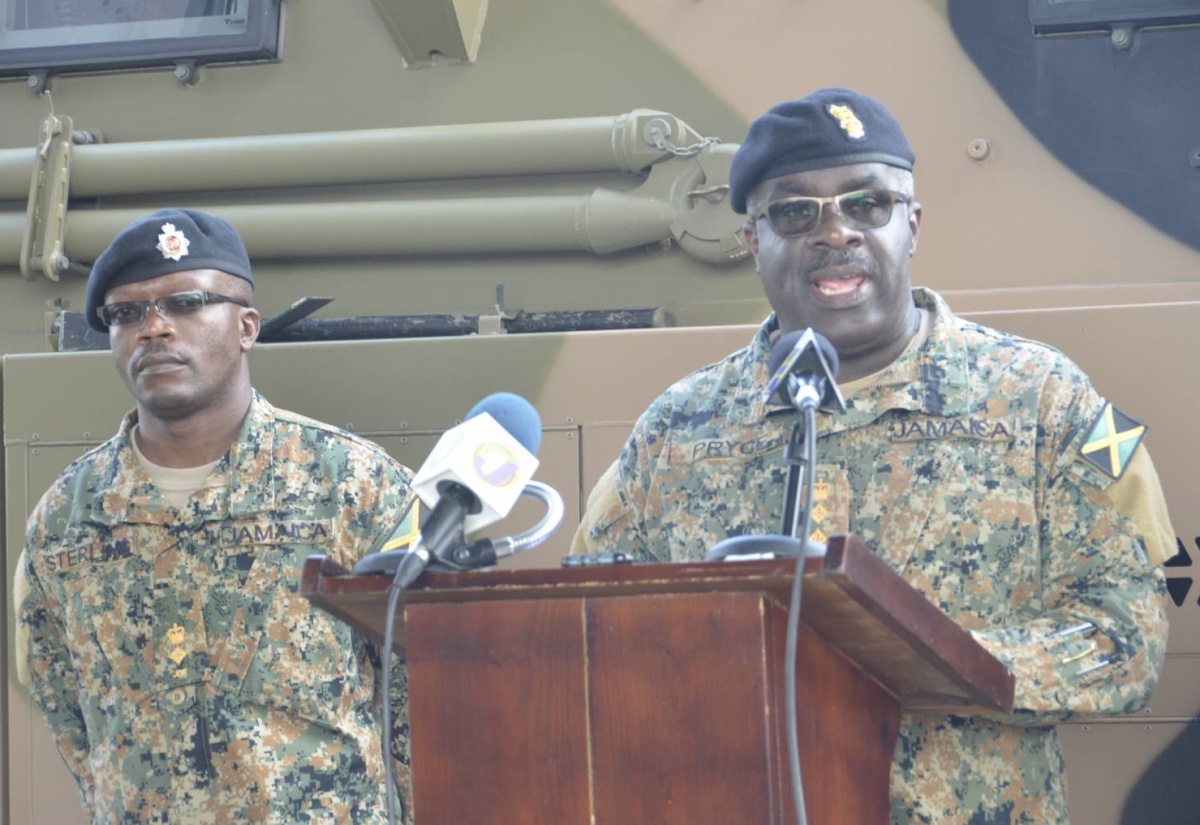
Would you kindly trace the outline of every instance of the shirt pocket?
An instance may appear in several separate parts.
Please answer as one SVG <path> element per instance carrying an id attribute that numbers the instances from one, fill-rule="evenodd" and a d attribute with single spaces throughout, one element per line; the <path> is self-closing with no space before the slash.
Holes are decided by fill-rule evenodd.
<path id="1" fill-rule="evenodd" d="M 99 698 L 112 693 L 134 691 L 147 674 L 144 670 L 143 642 L 150 620 L 147 608 L 147 586 L 152 571 L 149 562 L 139 555 L 136 534 L 130 530 L 78 531 L 68 535 L 56 551 L 45 559 L 45 569 L 54 575 L 54 587 L 61 605 L 61 614 L 72 664 L 80 681 L 84 701 L 94 701 L 103 706 Z"/>
<path id="2" fill-rule="evenodd" d="M 303 565 L 309 554 L 331 555 L 335 546 L 332 520 L 278 522 L 273 533 L 246 532 L 245 525 L 234 525 L 240 536 L 256 535 L 256 540 L 222 545 L 227 558 L 253 553 L 254 559 L 241 585 L 228 636 L 216 660 L 227 689 L 236 686 L 243 700 L 282 710 L 310 721 L 332 727 L 345 702 L 362 691 L 362 681 L 350 626 L 313 605 L 298 592 Z M 241 562 L 232 566 L 245 570 L 247 565 Z"/>

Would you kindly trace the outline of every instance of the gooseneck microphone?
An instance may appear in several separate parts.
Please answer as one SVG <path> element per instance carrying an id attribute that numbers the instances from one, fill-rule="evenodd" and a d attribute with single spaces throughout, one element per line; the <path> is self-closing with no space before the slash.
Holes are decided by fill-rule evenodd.
<path id="1" fill-rule="evenodd" d="M 827 339 L 810 328 L 784 334 L 773 346 L 768 358 L 769 380 L 764 394 L 766 403 L 793 407 L 797 413 L 784 454 L 787 472 L 780 534 L 734 536 L 721 541 L 708 552 L 704 560 L 724 560 L 788 556 L 796 559 L 789 604 L 786 638 L 785 689 L 786 737 L 793 801 L 798 825 L 807 824 L 798 741 L 796 695 L 796 661 L 805 561 L 810 556 L 824 554 L 825 547 L 810 540 L 812 504 L 812 477 L 816 464 L 817 409 L 822 408 L 844 412 L 846 407 L 836 382 L 838 359 L 836 351 Z"/>
<path id="2" fill-rule="evenodd" d="M 421 502 L 431 508 L 415 544 L 408 552 L 371 553 L 358 563 L 353 572 L 394 572 L 387 605 L 381 667 L 385 686 L 383 691 L 381 748 L 385 768 L 388 823 L 394 825 L 399 801 L 391 765 L 392 710 L 390 702 L 390 679 L 396 617 L 402 594 L 428 566 L 442 562 L 453 569 L 462 569 L 451 562 L 466 546 L 465 534 L 495 522 L 507 515 L 524 491 L 539 463 L 535 456 L 541 440 L 541 420 L 535 408 L 526 399 L 511 393 L 493 393 L 474 405 L 462 423 L 444 433 L 412 481 L 412 489 Z M 496 557 L 490 544 L 480 555 L 485 561 Z M 560 498 L 557 518 L 562 519 Z"/>

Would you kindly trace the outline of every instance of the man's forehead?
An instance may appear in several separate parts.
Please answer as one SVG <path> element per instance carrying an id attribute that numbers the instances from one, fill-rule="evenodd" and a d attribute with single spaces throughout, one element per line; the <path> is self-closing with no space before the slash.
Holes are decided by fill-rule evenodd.
<path id="1" fill-rule="evenodd" d="M 839 194 L 864 188 L 879 187 L 891 188 L 897 185 L 899 171 L 889 165 L 878 163 L 862 163 L 794 173 L 764 180 L 755 189 L 756 195 L 773 198 L 792 194 L 817 196 Z"/>
<path id="2" fill-rule="evenodd" d="M 218 270 L 208 269 L 178 271 L 153 278 L 120 285 L 109 290 L 105 296 L 105 302 L 110 303 L 117 300 L 127 300 L 160 296 L 192 288 L 208 288 L 220 282 L 225 275 Z"/>

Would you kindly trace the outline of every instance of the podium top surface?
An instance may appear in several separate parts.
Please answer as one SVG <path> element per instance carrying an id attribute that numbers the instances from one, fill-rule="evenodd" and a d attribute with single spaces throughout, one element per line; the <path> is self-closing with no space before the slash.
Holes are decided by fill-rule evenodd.
<path id="1" fill-rule="evenodd" d="M 835 647 L 898 698 L 905 712 L 1011 711 L 1015 679 L 1008 669 L 852 535 L 832 537 L 825 557 L 806 560 L 800 620 Z M 792 559 L 668 564 L 627 564 L 569 568 L 479 571 L 468 573 L 426 572 L 404 596 L 405 605 L 441 603 L 568 598 L 581 599 L 714 592 L 759 593 L 782 609 L 787 608 L 796 565 Z M 390 575 L 355 575 L 318 555 L 305 563 L 300 594 L 377 642 L 382 642 Z M 395 631 L 398 646 L 403 646 L 403 620 L 399 617 Z"/>

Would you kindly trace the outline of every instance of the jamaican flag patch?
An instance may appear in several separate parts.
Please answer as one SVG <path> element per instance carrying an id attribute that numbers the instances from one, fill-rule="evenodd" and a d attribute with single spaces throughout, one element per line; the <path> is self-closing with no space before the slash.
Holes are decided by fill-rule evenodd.
<path id="1" fill-rule="evenodd" d="M 1107 402 L 1093 424 L 1086 442 L 1080 449 L 1082 458 L 1114 479 L 1120 478 L 1146 433 L 1147 427 L 1142 423 L 1122 413 L 1111 402 Z"/>
<path id="2" fill-rule="evenodd" d="M 421 517 L 421 503 L 415 496 L 412 504 L 404 518 L 378 552 L 384 552 L 408 548 L 420 535 Z"/>

